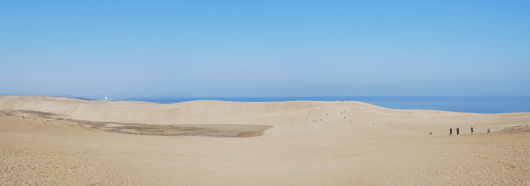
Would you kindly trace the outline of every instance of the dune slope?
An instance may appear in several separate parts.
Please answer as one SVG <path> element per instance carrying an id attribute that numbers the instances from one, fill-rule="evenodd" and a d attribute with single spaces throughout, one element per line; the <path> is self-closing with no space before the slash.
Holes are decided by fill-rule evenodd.
<path id="1" fill-rule="evenodd" d="M 529 113 L 497 114 L 478 114 L 420 110 L 394 110 L 359 102 L 303 102 L 247 103 L 212 101 L 197 101 L 166 105 L 142 102 L 110 102 L 34 96 L 1 96 L 0 104 L 0 185 L 237 185 L 530 185 L 530 124 Z M 136 135 L 108 132 L 62 118 L 108 123 L 108 126 L 119 126 L 128 123 L 134 127 L 171 126 L 194 127 L 198 125 L 230 129 L 236 124 L 274 126 L 258 137 L 240 138 L 224 138 L 185 136 L 158 136 Z M 448 136 L 449 127 L 462 129 L 460 135 Z M 470 126 L 475 128 L 475 134 L 470 134 Z M 486 133 L 488 127 L 494 132 Z"/>
<path id="2" fill-rule="evenodd" d="M 112 133 L 84 128 L 75 122 L 15 116 L 0 116 L 0 185 L 201 185 L 414 185 L 530 185 L 530 162 L 527 158 L 529 154 L 530 127 L 521 130 L 497 132 L 482 134 L 451 136 L 392 136 L 368 137 L 361 139 L 348 139 L 330 138 L 326 139 L 258 138 L 227 138 L 146 136 Z"/>

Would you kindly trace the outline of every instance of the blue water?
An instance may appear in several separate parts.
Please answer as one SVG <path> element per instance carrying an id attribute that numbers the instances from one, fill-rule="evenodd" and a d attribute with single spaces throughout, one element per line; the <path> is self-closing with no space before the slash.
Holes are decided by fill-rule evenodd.
<path id="1" fill-rule="evenodd" d="M 182 98 L 138 98 L 126 99 L 130 101 L 142 101 L 167 104 L 199 100 L 217 100 L 243 102 L 267 102 L 290 101 L 336 101 L 347 100 L 364 102 L 383 107 L 395 109 L 411 109 L 434 110 L 475 113 L 505 113 L 526 112 L 530 112 L 530 97 L 196 97 L 192 98 L 188 97 Z"/>

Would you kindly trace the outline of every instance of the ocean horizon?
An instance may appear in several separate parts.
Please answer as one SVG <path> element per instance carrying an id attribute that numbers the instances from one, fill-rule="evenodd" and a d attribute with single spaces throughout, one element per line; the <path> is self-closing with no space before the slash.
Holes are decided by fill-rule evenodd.
<path id="1" fill-rule="evenodd" d="M 324 96 L 320 97 L 149 97 L 127 98 L 126 101 L 140 101 L 167 104 L 177 103 L 190 101 L 207 100 L 232 101 L 237 102 L 273 102 L 296 101 L 358 101 L 393 109 L 428 110 L 434 110 L 458 112 L 491 114 L 504 113 L 530 112 L 530 97 L 393 97 L 355 97 Z"/>

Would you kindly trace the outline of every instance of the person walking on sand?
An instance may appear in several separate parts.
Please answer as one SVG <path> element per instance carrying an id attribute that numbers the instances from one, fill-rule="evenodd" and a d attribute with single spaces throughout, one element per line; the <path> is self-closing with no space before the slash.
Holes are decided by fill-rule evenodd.
<path id="1" fill-rule="evenodd" d="M 490 129 L 488 127 L 487 132 L 490 133 Z"/>
<path id="2" fill-rule="evenodd" d="M 451 126 L 449 131 L 451 136 L 452 134 L 452 127 Z"/>
<path id="3" fill-rule="evenodd" d="M 456 132 L 458 136 L 459 134 L 459 128 L 456 128 Z"/>
<path id="4" fill-rule="evenodd" d="M 473 134 L 473 131 L 474 133 L 473 127 L 471 127 L 471 134 Z"/>

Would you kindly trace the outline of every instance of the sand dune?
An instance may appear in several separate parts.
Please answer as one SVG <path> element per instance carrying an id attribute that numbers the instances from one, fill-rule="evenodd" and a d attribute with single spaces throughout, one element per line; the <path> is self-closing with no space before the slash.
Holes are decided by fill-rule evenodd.
<path id="1" fill-rule="evenodd" d="M 0 101 L 0 132 L 0 185 L 244 185 L 479 185 L 530 185 L 530 146 L 530 113 L 494 114 L 478 114 L 420 110 L 394 110 L 359 102 L 313 102 L 305 101 L 266 103 L 248 103 L 213 101 L 197 101 L 165 105 L 145 102 L 109 102 L 35 96 L 1 96 Z M 121 123 L 152 125 L 194 125 L 217 126 L 226 124 L 269 125 L 274 127 L 266 130 L 262 136 L 247 138 L 231 138 L 155 136 L 132 135 L 108 132 L 58 118 L 99 122 Z M 25 110 L 45 112 L 56 114 L 52 119 L 29 112 L 18 112 L 15 110 Z M 461 127 L 461 136 L 448 136 L 448 127 Z M 469 129 L 473 125 L 476 134 L 471 135 Z M 495 132 L 486 134 L 487 127 Z"/>
<path id="2" fill-rule="evenodd" d="M 495 132 L 506 127 L 529 124 L 530 118 L 530 113 L 490 114 L 458 113 L 454 112 L 423 110 L 397 110 L 380 107 L 356 101 L 342 102 L 293 101 L 287 102 L 255 102 L 195 101 L 171 104 L 160 104 L 145 102 L 122 101 L 118 102 L 98 101 L 91 101 L 68 98 L 59 98 L 36 96 L 3 96 L 0 100 L 0 109 L 29 110 L 48 112 L 58 114 L 62 117 L 79 120 L 155 124 L 244 124 L 271 125 L 275 128 L 269 131 L 272 135 L 285 137 L 304 138 L 322 137 L 327 138 L 355 138 L 367 135 L 386 134 L 411 136 L 410 135 L 424 136 L 431 132 L 435 135 L 447 135 L 450 127 L 460 127 L 463 133 L 469 133 L 470 127 L 474 127 L 476 133 L 485 133 L 488 127 Z"/>

